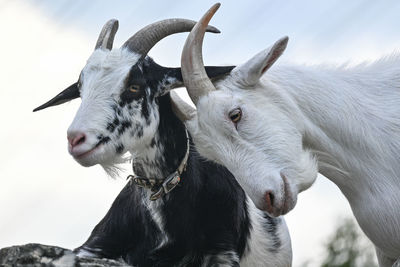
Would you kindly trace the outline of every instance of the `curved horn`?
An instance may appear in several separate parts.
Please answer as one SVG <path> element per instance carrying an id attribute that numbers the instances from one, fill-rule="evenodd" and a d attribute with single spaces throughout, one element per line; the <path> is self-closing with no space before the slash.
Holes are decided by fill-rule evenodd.
<path id="1" fill-rule="evenodd" d="M 202 55 L 202 46 L 206 27 L 213 16 L 220 6 L 220 2 L 211 7 L 203 17 L 197 23 L 189 35 L 186 41 L 182 52 L 181 61 L 181 68 L 183 80 L 189 95 L 195 105 L 196 105 L 200 97 L 209 93 L 211 91 L 216 89 L 208 77 L 205 70 Z"/>
<path id="2" fill-rule="evenodd" d="M 95 50 L 99 48 L 111 50 L 113 45 L 114 38 L 119 26 L 118 20 L 112 19 L 106 23 L 103 27 L 96 43 Z"/>
<path id="3" fill-rule="evenodd" d="M 184 19 L 167 19 L 157 22 L 153 23 L 145 27 L 140 30 L 125 42 L 123 46 L 127 48 L 131 51 L 139 54 L 143 57 L 145 57 L 152 47 L 159 41 L 167 36 L 171 35 L 175 33 L 186 32 L 190 32 L 196 23 L 195 21 Z M 206 31 L 216 33 L 221 33 L 218 29 L 212 26 L 208 26 Z"/>

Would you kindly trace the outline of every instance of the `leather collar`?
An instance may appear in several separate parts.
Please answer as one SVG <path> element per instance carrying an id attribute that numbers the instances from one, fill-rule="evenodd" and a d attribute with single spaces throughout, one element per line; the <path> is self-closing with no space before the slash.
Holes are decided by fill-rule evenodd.
<path id="1" fill-rule="evenodd" d="M 187 150 L 184 157 L 176 170 L 163 179 L 157 179 L 134 175 L 130 175 L 127 177 L 134 185 L 149 189 L 153 192 L 150 197 L 150 201 L 154 201 L 160 198 L 166 194 L 172 191 L 179 183 L 181 179 L 180 177 L 183 172 L 186 168 L 187 161 L 189 156 L 190 146 L 188 133 L 186 129 L 185 130 L 187 141 Z"/>

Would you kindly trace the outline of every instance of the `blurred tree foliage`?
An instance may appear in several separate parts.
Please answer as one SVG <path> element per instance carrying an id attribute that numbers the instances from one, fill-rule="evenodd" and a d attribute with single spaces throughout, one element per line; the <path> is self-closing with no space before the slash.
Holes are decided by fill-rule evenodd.
<path id="1" fill-rule="evenodd" d="M 342 221 L 334 233 L 327 242 L 325 246 L 326 250 L 326 254 L 325 258 L 322 262 L 321 267 L 376 267 L 377 265 L 375 257 L 375 251 L 372 244 L 361 231 L 359 227 L 351 217 L 340 221 Z"/>

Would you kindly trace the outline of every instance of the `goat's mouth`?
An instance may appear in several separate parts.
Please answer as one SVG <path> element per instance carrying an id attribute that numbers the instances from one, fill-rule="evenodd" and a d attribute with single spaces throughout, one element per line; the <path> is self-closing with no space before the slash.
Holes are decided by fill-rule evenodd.
<path id="1" fill-rule="evenodd" d="M 74 158 L 78 159 L 82 159 L 90 155 L 96 150 L 99 148 L 99 145 L 94 146 L 92 149 L 91 149 L 85 152 L 75 155 L 74 156 L 73 154 Z"/>
<path id="2" fill-rule="evenodd" d="M 289 185 L 288 181 L 286 177 L 283 173 L 281 173 L 281 177 L 283 181 L 283 191 L 284 193 L 283 198 L 283 202 L 281 211 L 281 215 L 283 215 L 287 213 L 294 207 L 295 201 Z"/>
<path id="3" fill-rule="evenodd" d="M 82 152 L 80 153 L 72 154 L 73 157 L 75 161 L 76 161 L 81 165 L 85 167 L 89 167 L 99 163 L 100 158 L 98 156 L 103 154 L 101 150 L 102 150 L 103 146 L 101 145 L 96 145 L 90 149 Z"/>
<path id="4" fill-rule="evenodd" d="M 294 207 L 296 200 L 292 192 L 288 181 L 285 175 L 281 173 L 282 185 L 279 196 L 280 194 L 280 198 L 271 191 L 267 191 L 264 196 L 265 200 L 265 204 L 262 209 L 268 212 L 272 216 L 276 217 L 284 215 L 290 211 Z"/>
<path id="5" fill-rule="evenodd" d="M 94 152 L 100 148 L 101 146 L 101 144 L 100 143 L 90 148 L 80 148 L 75 149 L 69 148 L 69 149 L 70 154 L 75 158 L 73 159 L 79 160 L 77 161 L 83 160 L 94 154 Z"/>

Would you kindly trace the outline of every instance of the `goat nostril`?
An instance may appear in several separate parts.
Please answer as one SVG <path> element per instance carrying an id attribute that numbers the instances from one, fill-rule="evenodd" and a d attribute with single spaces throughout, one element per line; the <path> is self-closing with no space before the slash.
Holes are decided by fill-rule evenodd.
<path id="1" fill-rule="evenodd" d="M 77 145 L 82 143 L 85 142 L 85 136 L 82 136 L 82 138 L 81 136 L 77 142 Z"/>
<path id="2" fill-rule="evenodd" d="M 274 202 L 274 195 L 271 191 L 267 191 L 265 194 L 265 196 L 267 207 L 266 207 L 268 212 L 271 213 L 273 212 Z"/>
<path id="3" fill-rule="evenodd" d="M 85 134 L 81 133 L 79 134 L 78 134 L 74 137 L 70 139 L 69 140 L 72 147 L 79 145 L 85 142 L 86 138 Z"/>

